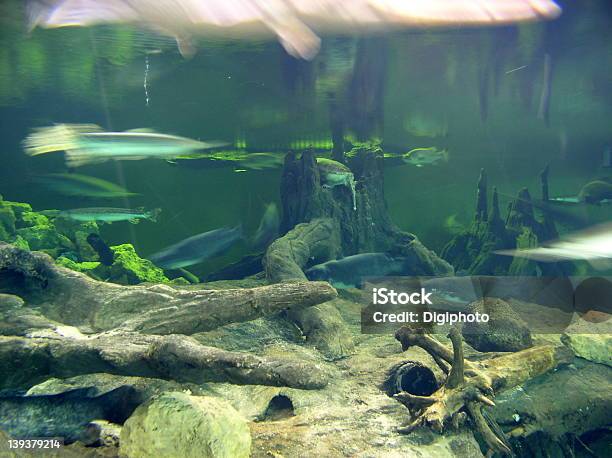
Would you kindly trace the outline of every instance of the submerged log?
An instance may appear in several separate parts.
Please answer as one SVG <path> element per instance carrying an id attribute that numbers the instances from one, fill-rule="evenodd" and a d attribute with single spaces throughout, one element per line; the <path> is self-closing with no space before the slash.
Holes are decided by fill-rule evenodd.
<path id="1" fill-rule="evenodd" d="M 178 335 L 157 336 L 121 331 L 112 331 L 91 336 L 80 335 L 75 329 L 50 325 L 39 331 L 31 331 L 28 336 L 0 336 L 0 360 L 2 364 L 0 389 L 30 387 L 50 377 L 62 378 L 85 374 L 99 373 L 156 378 L 196 383 L 215 382 L 226 382 L 238 384 L 257 384 L 275 386 L 286 386 L 303 389 L 315 389 L 324 387 L 327 383 L 327 374 L 316 364 L 295 360 L 255 356 L 247 353 L 233 352 L 202 345 L 190 337 Z"/>
<path id="2" fill-rule="evenodd" d="M 409 433 L 419 426 L 427 426 L 440 431 L 448 425 L 457 426 L 467 413 L 476 429 L 482 436 L 490 451 L 512 456 L 512 451 L 508 441 L 499 427 L 486 412 L 481 411 L 483 406 L 495 406 L 494 397 L 498 392 L 514 387 L 571 361 L 574 355 L 564 346 L 544 345 L 482 361 L 474 362 L 464 359 L 462 337 L 458 328 L 451 328 L 449 336 L 452 343 L 452 350 L 422 331 L 402 327 L 396 333 L 395 337 L 401 344 L 404 351 L 413 346 L 421 347 L 431 355 L 434 360 L 448 375 L 442 386 L 430 396 L 417 396 L 404 392 L 395 394 L 396 399 L 408 407 L 413 417 L 411 423 L 400 429 L 400 433 Z"/>
<path id="3" fill-rule="evenodd" d="M 336 298 L 336 291 L 326 282 L 301 282 L 278 284 L 247 289 L 207 290 L 184 290 L 165 285 L 148 285 L 124 286 L 95 280 L 83 274 L 56 265 L 50 257 L 43 253 L 25 251 L 8 244 L 0 244 L 0 279 L 5 279 L 3 288 L 25 299 L 28 305 L 37 305 L 43 314 L 53 320 L 76 326 L 89 326 L 95 331 L 102 331 L 120 327 L 125 330 L 153 334 L 191 334 L 211 330 L 227 324 L 252 320 L 288 309 L 309 307 Z"/>

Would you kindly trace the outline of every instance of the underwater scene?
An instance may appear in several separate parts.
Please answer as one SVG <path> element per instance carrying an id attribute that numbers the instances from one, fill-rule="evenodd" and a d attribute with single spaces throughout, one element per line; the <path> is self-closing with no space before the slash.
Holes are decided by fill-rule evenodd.
<path id="1" fill-rule="evenodd" d="M 611 457 L 612 446 L 612 1 L 594 0 L 2 0 L 0 14 L 0 457 L 242 458 L 369 457 Z"/>

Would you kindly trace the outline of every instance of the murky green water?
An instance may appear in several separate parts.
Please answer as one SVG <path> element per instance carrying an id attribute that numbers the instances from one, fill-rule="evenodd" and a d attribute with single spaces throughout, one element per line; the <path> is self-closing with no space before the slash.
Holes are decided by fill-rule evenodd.
<path id="1" fill-rule="evenodd" d="M 101 27 L 24 31 L 19 2 L 4 2 L 0 59 L 0 105 L 2 146 L 1 193 L 8 199 L 29 202 L 37 209 L 85 206 L 90 203 L 56 196 L 29 184 L 31 174 L 65 170 L 61 157 L 25 158 L 20 143 L 32 128 L 57 123 L 95 123 L 111 131 L 147 127 L 160 131 L 200 139 L 218 139 L 253 150 L 285 151 L 289 147 L 330 144 L 330 93 L 336 96 L 347 125 L 346 136 L 381 139 L 385 150 L 396 152 L 431 146 L 449 148 L 449 163 L 422 169 L 408 166 L 387 169 L 385 182 L 386 196 L 393 219 L 403 229 L 416 233 L 427 245 L 439 250 L 450 237 L 443 227 L 444 219 L 455 213 L 460 222 L 469 223 L 473 209 L 475 181 L 482 166 L 502 193 L 514 194 L 525 185 L 537 192 L 537 172 L 550 163 L 552 194 L 575 194 L 585 182 L 606 172 L 600 169 L 601 155 L 611 142 L 610 113 L 611 36 L 610 9 L 605 1 L 569 2 L 562 17 L 554 22 L 488 29 L 407 32 L 361 40 L 349 37 L 326 38 L 318 56 L 311 62 L 293 60 L 274 42 L 257 43 L 200 41 L 198 54 L 191 60 L 182 59 L 171 40 L 127 27 Z M 241 222 L 249 231 L 255 227 L 266 202 L 278 200 L 279 170 L 235 172 L 230 168 L 200 168 L 190 165 L 172 166 L 160 160 L 98 164 L 81 168 L 79 172 L 119 182 L 143 196 L 119 204 L 163 208 L 160 224 L 110 225 L 102 231 L 111 244 L 130 240 L 145 255 L 191 234 Z M 548 122 L 537 117 L 543 89 L 545 54 L 551 57 L 553 73 Z"/>
<path id="2" fill-rule="evenodd" d="M 471 419 L 459 432 L 396 434 L 410 414 L 392 395 L 419 386 L 425 373 L 429 390 L 411 394 L 446 396 L 438 383 L 445 377 L 432 361 L 446 358 L 406 335 L 393 338 L 396 322 L 389 328 L 363 328 L 370 291 L 351 289 L 368 276 L 382 276 L 392 286 L 428 285 L 440 310 L 467 311 L 475 304 L 486 311 L 487 286 L 501 319 L 481 334 L 465 336 L 467 360 L 493 380 L 498 407 L 485 409 L 505 432 L 524 426 L 512 443 L 517 457 L 542 456 L 571 448 L 578 456 L 608 456 L 610 431 L 610 242 L 612 195 L 588 203 L 580 192 L 591 181 L 612 194 L 612 3 L 608 0 L 559 0 L 564 14 L 552 21 L 497 27 L 399 30 L 363 36 L 323 34 L 320 52 L 310 61 L 293 58 L 274 40 L 198 39 L 194 57 L 181 57 L 174 40 L 135 26 L 111 25 L 28 30 L 23 1 L 0 1 L 0 241 L 49 253 L 56 261 L 2 244 L 0 263 L 0 437 L 63 436 L 69 442 L 90 440 L 91 420 L 109 420 L 115 432 L 123 427 L 121 452 L 129 448 L 129 420 L 140 421 L 133 409 L 160 392 L 172 392 L 160 409 L 164 433 L 177 425 L 177 437 L 193 432 L 175 412 L 220 412 L 223 448 L 245 442 L 242 456 L 303 456 L 315 448 L 318 456 L 437 456 L 442 449 L 455 456 L 478 456 L 486 451 L 473 410 L 477 397 L 466 389 L 462 415 Z M 111 133 L 143 128 L 196 140 L 225 142 L 198 158 L 172 157 L 105 161 L 69 168 L 69 140 L 57 151 L 31 156 L 33 131 L 59 125 L 94 124 Z M 245 237 L 206 258 L 160 270 L 144 259 L 197 234 L 240 225 Z M 540 262 L 498 255 L 498 251 L 540 247 L 547 241 L 595 226 L 605 236 L 592 247 L 580 246 L 560 261 L 587 255 L 590 262 Z M 113 183 L 135 194 L 108 199 L 65 194 L 40 182 L 48 174 L 84 175 Z M 102 224 L 67 221 L 57 212 L 90 207 L 162 209 L 158 221 L 125 221 Z M 256 234 L 265 211 L 276 224 L 272 202 L 283 212 L 281 233 L 322 216 L 325 222 L 310 227 L 266 258 Z M 482 169 L 486 171 L 489 215 L 495 212 L 494 187 L 499 198 L 499 218 L 476 218 L 477 184 Z M 451 351 L 463 357 L 461 335 L 440 322 L 426 329 Z M 244 259 L 240 273 L 210 287 L 209 275 Z M 542 203 L 541 171 L 549 166 L 549 197 L 583 201 Z M 479 362 L 492 356 L 487 352 L 513 352 L 498 372 Z M 349 279 L 331 277 L 336 258 L 364 255 L 339 272 Z M 307 151 L 329 160 L 333 148 L 348 153 L 346 164 L 314 161 Z M 119 453 L 117 446 L 91 441 L 110 457 Z M 71 127 L 82 142 L 100 132 Z M 536 211 L 515 195 L 528 187 Z M 425 370 L 404 386 L 402 370 Z M 95 280 L 56 268 L 55 263 L 90 274 Z M 418 401 L 411 419 L 428 412 Z M 492 395 L 494 390 L 474 385 L 474 393 Z M 183 251 L 206 251 L 220 240 Z M 424 163 L 415 163 L 410 151 L 422 151 Z M 360 147 L 377 155 L 349 156 Z M 392 390 L 379 388 L 385 372 Z M 191 447 L 191 436 L 176 445 Z M 384 177 L 384 203 L 378 187 Z M 384 271 L 396 263 L 401 271 Z"/>

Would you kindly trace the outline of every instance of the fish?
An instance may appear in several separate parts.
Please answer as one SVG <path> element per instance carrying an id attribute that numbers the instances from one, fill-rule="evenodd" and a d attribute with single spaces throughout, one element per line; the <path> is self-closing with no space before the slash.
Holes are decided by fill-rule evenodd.
<path id="1" fill-rule="evenodd" d="M 278 169 L 283 167 L 285 153 L 259 152 L 255 153 L 249 153 L 245 155 L 245 157 L 236 161 L 239 166 L 240 167 L 234 170 L 237 172 L 244 170 L 263 170 Z"/>
<path id="2" fill-rule="evenodd" d="M 65 210 L 57 210 L 43 211 L 40 213 L 50 216 L 85 222 L 90 221 L 109 223 L 123 221 L 128 221 L 131 223 L 136 224 L 142 219 L 156 222 L 161 209 L 157 208 L 149 211 L 141 207 L 136 209 L 104 207 L 94 207 L 90 208 L 81 208 Z"/>
<path id="3" fill-rule="evenodd" d="M 448 125 L 446 121 L 443 121 L 419 112 L 412 112 L 404 119 L 403 126 L 404 130 L 411 135 L 417 137 L 435 138 L 446 137 L 448 136 Z"/>
<path id="4" fill-rule="evenodd" d="M 364 279 L 368 277 L 375 277 L 395 275 L 406 275 L 410 273 L 410 268 L 411 264 L 407 258 L 393 256 L 387 253 L 377 252 L 371 252 L 348 256 L 341 259 L 328 261 L 324 263 L 312 266 L 305 271 L 307 278 L 313 281 L 326 281 L 332 284 L 336 288 L 340 289 L 355 288 L 361 288 Z"/>
<path id="5" fill-rule="evenodd" d="M 520 257 L 542 262 L 572 261 L 583 260 L 589 262 L 597 271 L 612 268 L 612 223 L 604 223 L 566 235 L 556 240 L 542 244 L 540 247 L 526 249 L 498 250 L 493 253 L 507 256 Z"/>
<path id="6" fill-rule="evenodd" d="M 114 254 L 106 242 L 97 234 L 92 233 L 87 236 L 86 240 L 98 254 L 100 261 L 103 265 L 110 266 L 114 263 Z"/>
<path id="7" fill-rule="evenodd" d="M 356 211 L 356 181 L 352 172 L 346 165 L 334 160 L 328 159 L 329 158 L 318 157 L 316 159 L 319 170 L 322 187 L 329 189 L 339 186 L 347 187 L 351 193 L 352 202 L 354 211 Z"/>
<path id="8" fill-rule="evenodd" d="M 543 79 L 537 118 L 545 121 L 546 126 L 549 126 L 550 118 L 550 110 L 553 75 L 553 67 L 551 55 L 547 52 L 544 57 L 544 62 Z"/>
<path id="9" fill-rule="evenodd" d="M 171 270 L 178 269 L 200 263 L 208 259 L 218 255 L 226 251 L 243 238 L 242 229 L 240 225 L 233 228 L 224 227 L 196 235 L 188 238 L 166 248 L 150 256 L 149 259 L 156 265 L 162 268 Z"/>
<path id="10" fill-rule="evenodd" d="M 446 149 L 440 150 L 435 147 L 430 147 L 428 148 L 416 148 L 402 155 L 403 162 L 418 167 L 422 167 L 428 165 L 437 165 L 444 162 L 447 162 L 449 158 L 449 154 Z"/>
<path id="11" fill-rule="evenodd" d="M 108 132 L 103 130 L 98 126 L 90 124 L 59 124 L 54 126 L 35 129 L 24 141 L 24 148 L 27 155 L 35 156 L 51 152 L 64 151 L 66 156 L 66 162 L 69 167 L 77 167 L 104 162 L 110 160 L 139 160 L 149 158 L 171 159 L 200 150 L 216 148 L 227 144 L 222 142 L 204 142 L 174 135 L 158 133 L 149 129 L 136 129 L 120 132 Z"/>
<path id="12" fill-rule="evenodd" d="M 97 198 L 117 198 L 137 196 L 139 194 L 131 192 L 116 184 L 99 178 L 85 175 L 70 173 L 53 173 L 49 174 L 34 176 L 33 181 L 42 185 L 53 191 L 64 195 Z"/>
<path id="13" fill-rule="evenodd" d="M 265 210 L 259 225 L 253 237 L 252 244 L 255 249 L 264 249 L 274 240 L 278 237 L 280 224 L 280 217 L 277 205 L 273 202 L 266 205 Z"/>
<path id="14" fill-rule="evenodd" d="M 612 203 L 612 184 L 605 178 L 592 181 L 584 185 L 576 196 L 552 197 L 548 199 L 551 202 L 562 204 L 582 204 L 599 205 Z"/>
<path id="15" fill-rule="evenodd" d="M 196 53 L 195 37 L 204 36 L 250 39 L 275 37 L 289 54 L 295 57 L 310 60 L 319 52 L 321 40 L 318 33 L 331 33 L 381 31 L 390 29 L 459 26 L 486 26 L 557 18 L 562 12 L 561 7 L 553 0 L 439 0 L 417 1 L 389 0 L 209 0 L 104 0 L 31 0 L 27 7 L 28 29 L 74 26 L 88 26 L 107 23 L 124 23 L 144 27 L 175 39 L 180 53 L 187 58 Z"/>

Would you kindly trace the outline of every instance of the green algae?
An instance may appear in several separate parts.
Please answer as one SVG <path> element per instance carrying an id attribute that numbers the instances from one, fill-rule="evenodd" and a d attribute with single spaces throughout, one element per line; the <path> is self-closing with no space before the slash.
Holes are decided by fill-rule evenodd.
<path id="1" fill-rule="evenodd" d="M 155 266 L 151 261 L 139 257 L 131 243 L 110 247 L 114 254 L 114 261 L 110 269 L 110 281 L 125 284 L 136 284 L 144 282 L 159 283 L 167 283 L 170 281 L 164 274 L 163 270 Z"/>

